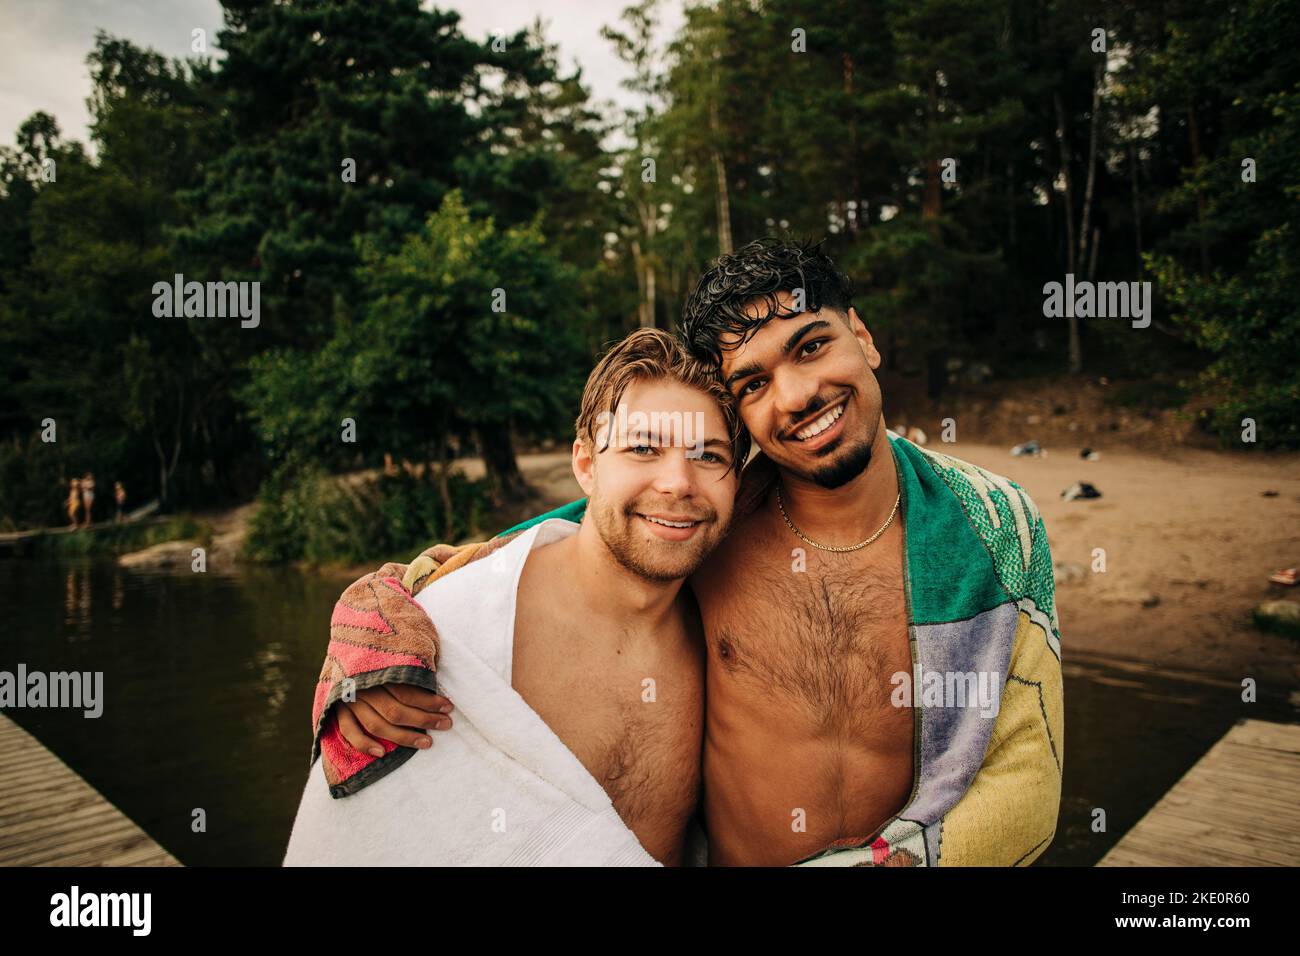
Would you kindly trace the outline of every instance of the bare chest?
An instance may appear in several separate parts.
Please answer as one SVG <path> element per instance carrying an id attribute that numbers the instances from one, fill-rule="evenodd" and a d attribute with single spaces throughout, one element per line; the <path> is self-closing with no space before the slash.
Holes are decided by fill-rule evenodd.
<path id="1" fill-rule="evenodd" d="M 638 834 L 648 851 L 661 860 L 673 852 L 676 838 L 697 804 L 704 714 L 703 660 L 696 647 L 652 652 L 619 647 L 617 639 L 574 642 L 571 634 L 563 644 L 557 636 L 534 631 L 526 637 L 516 634 L 512 685 L 605 790 L 623 821 Z"/>
<path id="2" fill-rule="evenodd" d="M 819 552 L 809 548 L 802 556 L 781 545 L 764 547 L 762 557 L 751 552 L 746 561 L 734 561 L 728 577 L 731 587 L 701 589 L 700 603 L 708 645 L 711 689 L 741 698 L 779 698 L 821 732 L 875 735 L 888 730 L 895 718 L 901 731 L 911 715 L 897 712 L 889 700 L 900 674 L 910 681 L 911 653 L 907 625 L 900 541 L 886 543 L 898 548 L 897 561 L 884 551 L 869 557 Z"/>

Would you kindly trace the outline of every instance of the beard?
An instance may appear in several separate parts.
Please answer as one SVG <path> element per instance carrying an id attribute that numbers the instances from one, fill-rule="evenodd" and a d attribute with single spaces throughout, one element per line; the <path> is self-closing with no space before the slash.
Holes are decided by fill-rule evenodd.
<path id="1" fill-rule="evenodd" d="M 660 539 L 638 528 L 637 512 L 644 510 L 657 510 L 652 506 L 643 510 L 633 501 L 620 508 L 610 502 L 601 502 L 594 507 L 589 506 L 595 526 L 603 542 L 617 563 L 632 574 L 649 581 L 667 583 L 689 577 L 712 552 L 725 534 L 728 527 L 718 525 L 716 511 L 706 515 L 696 534 L 686 541 L 673 542 Z"/>
<path id="2" fill-rule="evenodd" d="M 835 460 L 808 473 L 799 476 L 815 483 L 820 486 L 829 490 L 841 487 L 865 471 L 869 465 L 872 457 L 872 444 L 864 440 L 858 440 L 840 453 Z"/>
<path id="3" fill-rule="evenodd" d="M 813 453 L 814 457 L 828 459 L 826 463 L 809 470 L 803 470 L 784 465 L 788 470 L 802 478 L 829 490 L 841 487 L 864 472 L 871 462 L 877 427 L 874 423 L 879 415 L 878 408 L 876 414 L 866 413 L 865 422 L 870 423 L 854 434 L 845 433 L 828 446 Z M 804 418 L 817 412 L 834 401 L 818 398 L 799 417 Z M 859 398 L 859 392 L 850 399 L 851 403 Z"/>

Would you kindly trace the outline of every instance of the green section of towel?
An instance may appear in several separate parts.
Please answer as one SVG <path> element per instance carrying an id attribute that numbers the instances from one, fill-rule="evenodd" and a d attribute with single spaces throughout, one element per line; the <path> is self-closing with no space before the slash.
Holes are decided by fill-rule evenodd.
<path id="1" fill-rule="evenodd" d="M 527 529 L 541 522 L 554 518 L 559 518 L 577 523 L 581 522 L 588 499 L 582 498 L 564 505 L 549 512 L 528 519 L 500 533 L 497 537 L 504 537 Z"/>

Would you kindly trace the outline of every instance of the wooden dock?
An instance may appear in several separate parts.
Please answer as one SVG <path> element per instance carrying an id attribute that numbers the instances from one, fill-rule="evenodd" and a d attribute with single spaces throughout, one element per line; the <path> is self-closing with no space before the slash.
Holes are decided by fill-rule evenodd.
<path id="1" fill-rule="evenodd" d="M 1100 861 L 1098 866 L 1300 866 L 1300 726 L 1243 719 L 1221 738 Z"/>
<path id="2" fill-rule="evenodd" d="M 180 866 L 179 862 L 61 760 L 8 717 L 0 713 L 0 759 L 7 771 L 0 785 L 0 866 Z"/>

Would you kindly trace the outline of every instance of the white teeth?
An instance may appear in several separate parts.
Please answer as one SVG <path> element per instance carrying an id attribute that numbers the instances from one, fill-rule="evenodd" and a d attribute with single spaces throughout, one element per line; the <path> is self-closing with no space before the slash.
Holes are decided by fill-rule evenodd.
<path id="1" fill-rule="evenodd" d="M 831 426 L 843 413 L 845 405 L 841 404 L 825 414 L 808 426 L 796 432 L 796 437 L 800 440 L 807 440 L 821 433 Z"/>
<path id="2" fill-rule="evenodd" d="M 673 522 L 649 516 L 643 516 L 649 521 L 669 527 L 678 528 L 691 528 L 695 523 L 690 521 L 682 522 Z"/>

